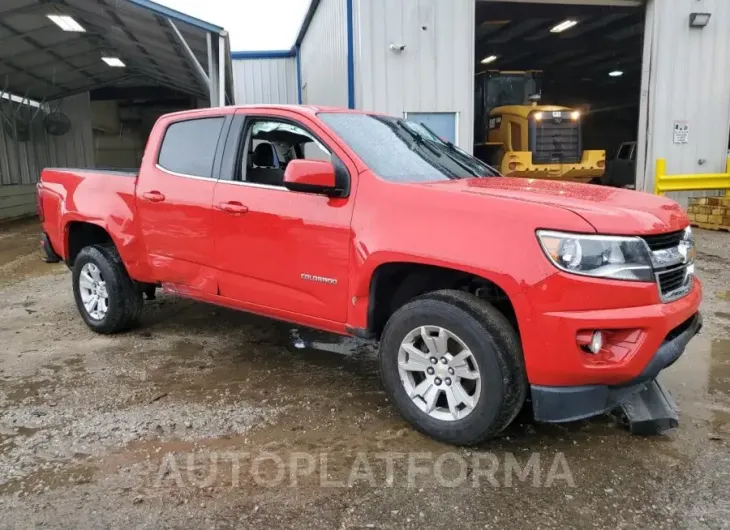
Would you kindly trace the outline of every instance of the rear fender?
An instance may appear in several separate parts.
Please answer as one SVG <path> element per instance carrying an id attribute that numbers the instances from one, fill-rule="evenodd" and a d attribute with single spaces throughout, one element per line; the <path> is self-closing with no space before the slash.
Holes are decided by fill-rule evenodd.
<path id="1" fill-rule="evenodd" d="M 61 232 L 63 236 L 63 255 L 67 262 L 70 254 L 69 249 L 69 236 L 72 223 L 79 222 L 97 226 L 104 230 L 110 237 L 121 257 L 130 277 L 138 281 L 149 281 L 150 272 L 144 248 L 137 234 L 134 221 L 129 218 L 124 219 L 114 216 L 110 216 L 106 218 L 90 218 L 77 213 L 67 213 L 63 218 L 63 227 Z"/>

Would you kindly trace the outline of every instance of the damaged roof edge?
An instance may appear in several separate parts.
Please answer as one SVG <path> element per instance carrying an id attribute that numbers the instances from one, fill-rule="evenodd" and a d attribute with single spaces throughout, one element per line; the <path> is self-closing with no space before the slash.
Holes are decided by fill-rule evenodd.
<path id="1" fill-rule="evenodd" d="M 288 50 L 271 50 L 249 51 L 237 51 L 231 52 L 231 57 L 233 60 L 242 59 L 260 59 L 281 58 L 294 57 L 297 51 L 293 48 Z"/>
<path id="2" fill-rule="evenodd" d="M 163 16 L 189 24 L 209 32 L 217 33 L 225 36 L 227 33 L 222 27 L 209 23 L 173 9 L 149 0 L 126 0 L 130 3 L 147 9 Z"/>
<path id="3" fill-rule="evenodd" d="M 294 44 L 292 47 L 294 49 L 301 44 L 305 36 L 312 19 L 315 13 L 320 2 L 320 0 L 311 0 L 309 7 L 302 22 L 300 29 Z"/>

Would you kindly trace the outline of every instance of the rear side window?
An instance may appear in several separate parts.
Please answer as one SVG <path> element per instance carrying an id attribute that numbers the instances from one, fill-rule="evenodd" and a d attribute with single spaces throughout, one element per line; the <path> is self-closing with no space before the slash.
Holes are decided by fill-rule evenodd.
<path id="1" fill-rule="evenodd" d="M 168 126 L 159 152 L 158 163 L 161 167 L 169 171 L 186 175 L 211 178 L 216 149 L 224 121 L 224 117 L 196 119 L 176 122 Z"/>

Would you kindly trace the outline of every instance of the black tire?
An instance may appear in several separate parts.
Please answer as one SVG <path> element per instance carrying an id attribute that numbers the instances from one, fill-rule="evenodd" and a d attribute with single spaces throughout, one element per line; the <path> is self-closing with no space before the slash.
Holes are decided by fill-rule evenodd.
<path id="1" fill-rule="evenodd" d="M 523 355 L 517 333 L 503 315 L 488 303 L 468 293 L 443 289 L 412 300 L 393 314 L 386 325 L 381 342 L 379 358 L 381 379 L 388 395 L 406 421 L 418 430 L 437 440 L 458 445 L 473 445 L 496 435 L 512 422 L 525 402 L 527 387 Z M 480 372 L 481 395 L 472 412 L 460 420 L 447 421 L 434 418 L 425 413 L 408 396 L 398 372 L 398 355 L 401 343 L 409 332 L 423 325 L 440 326 L 457 335 L 471 350 Z"/>
<path id="2" fill-rule="evenodd" d="M 112 246 L 93 245 L 82 249 L 74 260 L 73 279 L 73 286 L 74 296 L 78 310 L 86 323 L 93 331 L 103 334 L 112 334 L 128 329 L 137 323 L 142 309 L 142 293 L 128 275 L 121 258 L 116 248 Z M 108 295 L 108 309 L 103 319 L 95 319 L 90 316 L 83 304 L 79 284 L 79 279 L 82 268 L 86 263 L 93 263 L 98 267 L 105 282 Z"/>

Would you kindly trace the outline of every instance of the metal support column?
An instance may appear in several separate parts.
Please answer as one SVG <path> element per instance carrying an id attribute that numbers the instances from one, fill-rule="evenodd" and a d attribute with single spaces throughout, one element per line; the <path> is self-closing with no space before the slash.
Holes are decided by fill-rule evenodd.
<path id="1" fill-rule="evenodd" d="M 208 70 L 209 84 L 208 82 L 210 106 L 213 107 L 219 106 L 218 99 L 218 76 L 215 57 L 216 57 L 212 37 L 214 35 L 209 32 L 206 34 L 208 61 Z"/>
<path id="2" fill-rule="evenodd" d="M 210 86 L 210 80 L 208 76 L 195 55 L 183 36 L 171 19 L 167 18 L 166 20 L 176 38 L 183 48 L 188 64 L 191 66 L 201 82 L 206 86 Z"/>
<path id="3" fill-rule="evenodd" d="M 219 93 L 219 106 L 226 106 L 226 49 L 224 36 L 219 36 L 218 45 L 219 58 L 218 65 L 219 83 L 218 87 Z"/>

